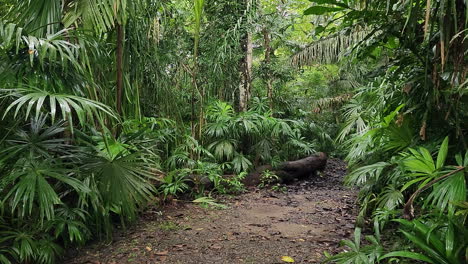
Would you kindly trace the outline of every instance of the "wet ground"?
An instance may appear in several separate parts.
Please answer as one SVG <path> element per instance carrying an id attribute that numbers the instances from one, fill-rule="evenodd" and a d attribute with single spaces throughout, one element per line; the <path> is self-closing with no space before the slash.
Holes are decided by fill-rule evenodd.
<path id="1" fill-rule="evenodd" d="M 334 253 L 340 251 L 338 245 L 341 240 L 349 237 L 353 231 L 356 214 L 356 192 L 342 186 L 342 179 L 346 172 L 346 163 L 332 158 L 328 163 L 326 170 L 317 177 L 287 186 L 285 192 L 255 189 L 233 198 L 218 198 L 219 203 L 226 205 L 226 209 L 203 208 L 199 205 L 187 202 L 180 202 L 163 209 L 162 214 L 155 209 L 148 210 L 137 225 L 129 231 L 119 234 L 113 243 L 106 245 L 96 244 L 79 251 L 76 256 L 64 262 L 74 264 L 82 263 L 105 264 L 136 263 L 140 264 L 171 263 L 285 263 L 281 258 L 288 255 L 298 263 L 320 263 L 323 259 L 323 251 Z"/>

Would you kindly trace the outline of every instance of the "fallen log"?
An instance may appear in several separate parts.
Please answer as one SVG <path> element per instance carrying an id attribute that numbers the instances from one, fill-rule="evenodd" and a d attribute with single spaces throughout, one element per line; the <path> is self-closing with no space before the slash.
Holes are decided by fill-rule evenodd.
<path id="1" fill-rule="evenodd" d="M 264 165 L 257 168 L 244 179 L 244 184 L 247 186 L 254 186 L 260 184 L 262 179 L 262 174 L 267 170 L 278 176 L 281 183 L 287 183 L 291 182 L 296 179 L 302 179 L 310 177 L 315 175 L 317 171 L 323 170 L 325 168 L 327 161 L 327 156 L 324 152 L 320 152 L 316 154 L 299 160 L 291 161 L 284 162 L 275 167 L 268 165 Z"/>

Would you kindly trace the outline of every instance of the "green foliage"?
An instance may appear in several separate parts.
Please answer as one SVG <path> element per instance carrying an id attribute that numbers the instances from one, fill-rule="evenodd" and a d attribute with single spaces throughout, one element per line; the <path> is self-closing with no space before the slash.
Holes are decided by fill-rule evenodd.
<path id="1" fill-rule="evenodd" d="M 253 105 L 251 110 L 243 113 L 235 114 L 232 107 L 225 102 L 215 101 L 208 106 L 206 115 L 207 121 L 204 134 L 208 144 L 208 150 L 212 151 L 216 160 L 222 162 L 227 161 L 231 163 L 235 173 L 248 170 L 252 165 L 251 159 L 255 162 L 270 163 L 273 159 L 277 157 L 283 160 L 298 158 L 309 155 L 315 152 L 316 145 L 321 145 L 325 148 L 330 146 L 332 141 L 328 134 L 316 125 L 293 121 L 293 120 L 271 117 L 269 112 L 261 112 L 263 108 L 258 105 L 261 101 Z"/>
<path id="2" fill-rule="evenodd" d="M 159 228 L 164 231 L 173 231 L 180 230 L 181 228 L 178 224 L 171 221 L 165 221 L 158 225 L 158 229 Z"/>
<path id="3" fill-rule="evenodd" d="M 467 172 L 462 153 L 466 152 L 466 131 L 460 128 L 467 122 L 466 95 L 459 90 L 466 82 L 466 55 L 465 48 L 467 9 L 466 2 L 457 0 L 437 1 L 375 1 L 312 1 L 311 7 L 303 12 L 307 15 L 318 15 L 315 33 L 316 40 L 307 48 L 295 55 L 292 60 L 295 65 L 309 65 L 313 63 L 334 61 L 351 64 L 367 61 L 376 68 L 362 73 L 372 78 L 363 78 L 351 98 L 342 108 L 344 122 L 337 138 L 337 142 L 343 142 L 347 150 L 347 160 L 353 170 L 346 179 L 347 184 L 360 187 L 361 210 L 358 220 L 358 225 L 364 225 L 366 216 L 371 216 L 379 225 L 381 229 L 392 228 L 392 224 L 386 225 L 392 218 L 414 218 L 416 213 L 430 213 L 426 219 L 410 221 L 397 219 L 404 227 L 402 233 L 416 250 L 398 249 L 383 256 L 381 261 L 390 261 L 400 257 L 430 263 L 462 263 L 466 253 L 466 242 L 456 237 L 467 233 L 462 210 L 456 215 L 456 204 L 461 208 L 467 200 Z M 404 211 L 400 210 L 405 202 Z"/>
<path id="4" fill-rule="evenodd" d="M 309 29 L 309 24 L 297 9 L 305 4 L 287 0 L 282 6 L 293 9 L 291 18 L 276 11 L 276 6 L 259 0 L 251 4 L 241 1 L 152 1 L 92 0 L 88 1 L 0 0 L 0 161 L 0 263 L 58 263 L 63 250 L 96 239 L 110 239 L 115 226 L 125 227 L 136 220 L 139 212 L 154 201 L 155 196 L 178 197 L 186 193 L 197 196 L 208 195 L 205 186 L 212 185 L 211 193 L 230 194 L 244 191 L 243 180 L 254 166 L 308 156 L 315 151 L 334 148 L 330 129 L 322 127 L 322 123 L 311 124 L 309 117 L 297 122 L 291 119 L 301 115 L 292 98 L 295 92 L 286 85 L 300 75 L 309 86 L 328 88 L 327 76 L 337 76 L 337 69 L 332 66 L 305 75 L 285 62 L 307 37 L 306 33 L 291 26 L 296 22 L 304 29 Z M 248 31 L 257 42 L 257 24 L 270 25 L 272 37 L 272 64 L 259 65 L 255 59 L 252 80 L 273 78 L 275 109 L 270 108 L 261 85 L 252 88 L 248 112 L 237 113 L 240 64 L 245 55 L 244 47 Z M 124 55 L 117 53 L 121 44 L 125 49 Z M 210 199 L 201 200 L 205 204 L 213 203 Z M 301 106 L 308 105 L 309 100 L 303 100 Z M 28 219 L 37 219 L 33 224 Z"/>
<path id="5" fill-rule="evenodd" d="M 432 222 L 432 220 L 424 221 L 417 220 L 409 221 L 401 219 L 397 220 L 403 227 L 401 231 L 405 237 L 413 243 L 416 247 L 420 249 L 422 253 L 418 253 L 406 251 L 400 251 L 392 252 L 381 257 L 381 259 L 392 257 L 400 257 L 424 261 L 435 264 L 451 264 L 464 263 L 468 256 L 466 251 L 468 247 L 468 242 L 466 239 L 468 230 L 464 226 L 459 224 L 449 218 L 439 222 Z"/>
<path id="6" fill-rule="evenodd" d="M 237 194 L 241 193 L 245 191 L 245 187 L 244 186 L 243 181 L 247 175 L 247 171 L 246 173 L 245 171 L 231 177 L 224 177 L 221 179 L 221 183 L 218 188 L 217 187 L 219 193 L 226 194 Z"/>
<path id="7" fill-rule="evenodd" d="M 39 234 L 33 229 L 28 229 L 34 227 L 22 227 L 25 229 L 18 230 L 9 228 L 5 228 L 0 234 L 2 234 L 1 242 L 4 244 L 10 245 L 9 248 L 4 248 L 1 252 L 0 257 L 1 263 L 15 263 L 11 261 L 27 262 L 32 261 L 36 263 L 54 263 L 63 252 L 62 248 L 54 242 L 52 237 L 47 234 Z"/>
<path id="8" fill-rule="evenodd" d="M 346 157 L 352 171 L 346 180 L 347 184 L 360 187 L 361 212 L 357 223 L 364 224 L 365 217 L 370 215 L 381 229 L 392 226 L 390 220 L 401 216 L 401 208 L 406 201 L 404 214 L 413 217 L 414 210 L 431 213 L 427 219 L 402 223 L 404 236 L 421 251 L 388 253 L 385 258 L 407 257 L 432 263 L 459 263 L 465 241 L 456 236 L 465 234 L 468 154 L 466 150 L 466 28 L 467 14 L 466 0 L 356 1 L 315 0 L 307 1 L 235 1 L 231 0 L 157 1 L 90 0 L 86 1 L 0 0 L 0 263 L 55 263 L 65 247 L 79 245 L 96 238 L 110 238 L 113 226 L 127 226 L 159 193 L 164 197 L 177 197 L 185 193 L 206 197 L 208 184 L 219 194 L 243 192 L 242 180 L 253 167 L 305 157 L 319 150 Z M 345 242 L 352 251 L 336 258 L 340 263 L 377 261 L 383 254 L 379 236 L 369 237 L 370 247 L 360 245 L 361 234 L 357 228 L 354 242 Z M 240 85 L 248 87 L 248 111 L 237 112 Z M 246 68 L 247 48 L 253 46 L 252 70 Z M 264 186 L 276 180 L 273 174 L 266 171 Z M 200 204 L 214 204 L 212 198 L 200 198 Z M 126 53 L 120 55 L 117 50 L 123 45 Z M 432 236 L 446 244 L 432 243 Z M 242 76 L 251 84 L 241 83 Z M 161 186 L 153 187 L 159 178 Z"/>
<path id="9" fill-rule="evenodd" d="M 266 170 L 262 172 L 260 179 L 260 183 L 258 186 L 259 188 L 263 188 L 278 182 L 280 180 L 279 176 L 268 170 Z"/>
<path id="10" fill-rule="evenodd" d="M 57 106 L 60 106 L 60 115 L 62 118 L 70 123 L 70 127 L 73 127 L 73 115 L 77 116 L 81 125 L 83 125 L 87 122 L 94 122 L 95 117 L 100 118 L 100 113 L 103 113 L 115 118 L 115 116 L 110 108 L 103 104 L 84 98 L 76 96 L 63 94 L 52 94 L 46 91 L 42 91 L 37 89 L 17 89 L 13 90 L 5 90 L 4 92 L 10 97 L 19 97 L 13 101 L 5 111 L 3 118 L 14 108 L 15 108 L 14 118 L 16 118 L 18 113 L 22 108 L 27 106 L 25 117 L 26 121 L 30 117 L 31 111 L 35 106 L 35 118 L 37 119 L 41 113 L 45 101 L 47 100 L 51 108 L 46 111 L 50 113 L 52 122 L 54 122 L 57 111 Z"/>
<path id="11" fill-rule="evenodd" d="M 369 244 L 367 245 L 361 245 L 361 238 L 362 232 L 361 228 L 356 228 L 354 234 L 354 241 L 348 240 L 344 240 L 340 243 L 351 250 L 347 252 L 340 253 L 334 256 L 331 256 L 327 253 L 328 256 L 324 263 L 330 263 L 330 262 L 343 264 L 348 263 L 371 264 L 377 263 L 383 253 L 383 247 L 380 242 L 380 237 L 378 231 L 375 236 L 366 236 L 365 238 Z"/>
<path id="12" fill-rule="evenodd" d="M 164 195 L 165 197 L 170 196 L 168 195 L 177 197 L 178 194 L 186 191 L 190 188 L 189 187 L 187 183 L 190 180 L 186 178 L 190 170 L 184 169 L 180 170 L 178 170 L 172 171 L 166 175 L 163 179 L 162 184 L 160 188 L 160 190 Z"/>
<path id="13" fill-rule="evenodd" d="M 0 232 L 7 232 L 0 244 L 6 250 L 1 257 L 10 260 L 16 259 L 20 262 L 53 263 L 63 252 L 59 245 L 82 244 L 93 237 L 91 234 L 102 234 L 109 237 L 113 214 L 121 217 L 122 223 L 134 221 L 138 210 L 150 200 L 155 191 L 149 181 L 152 177 L 149 173 L 148 165 L 143 161 L 143 154 L 132 149 L 129 144 L 125 144 L 116 140 L 111 141 L 98 137 L 102 144 L 76 130 L 80 138 L 72 145 L 63 136 L 66 131 L 63 121 L 50 126 L 46 125 L 46 116 L 31 120 L 30 125 L 16 128 L 5 138 L 0 156 L 1 164 L 0 169 L 5 176 L 0 178 L 0 190 L 3 216 L 7 222 L 3 224 Z M 38 219 L 33 223 L 29 223 L 31 218 Z M 6 225 L 10 228 L 3 229 Z"/>
<path id="14" fill-rule="evenodd" d="M 192 201 L 193 203 L 200 204 L 203 206 L 210 206 L 216 208 L 222 209 L 226 209 L 228 207 L 224 205 L 216 202 L 215 200 L 209 197 L 201 197 Z"/>

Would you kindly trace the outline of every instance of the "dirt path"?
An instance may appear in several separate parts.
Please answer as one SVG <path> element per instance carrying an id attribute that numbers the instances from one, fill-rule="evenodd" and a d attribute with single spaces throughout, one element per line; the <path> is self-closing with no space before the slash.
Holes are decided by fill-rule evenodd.
<path id="1" fill-rule="evenodd" d="M 249 263 L 282 263 L 281 256 L 290 256 L 298 263 L 321 263 L 324 251 L 336 253 L 339 241 L 350 236 L 354 226 L 355 212 L 355 192 L 342 187 L 341 180 L 346 171 L 345 164 L 338 160 L 330 160 L 326 170 L 320 177 L 288 186 L 286 193 L 263 190 L 258 190 L 222 201 L 229 208 L 224 210 L 214 209 L 206 209 L 194 204 L 184 203 L 165 209 L 163 216 L 149 210 L 135 229 L 119 236 L 111 245 L 95 245 L 80 252 L 78 256 L 65 262 L 70 263 L 118 264 L 123 263 Z"/>

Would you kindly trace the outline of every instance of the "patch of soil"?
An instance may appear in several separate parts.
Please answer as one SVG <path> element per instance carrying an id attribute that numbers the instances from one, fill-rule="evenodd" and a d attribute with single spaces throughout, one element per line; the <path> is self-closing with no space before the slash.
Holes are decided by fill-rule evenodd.
<path id="1" fill-rule="evenodd" d="M 120 234 L 111 245 L 96 244 L 80 250 L 76 256 L 64 262 L 74 264 L 83 263 L 104 264 L 137 263 L 142 264 L 169 263 L 282 263 L 281 256 L 290 256 L 298 263 L 321 263 L 324 250 L 333 253 L 339 252 L 338 245 L 342 239 L 349 238 L 354 228 L 354 220 L 357 212 L 355 204 L 356 192 L 342 187 L 342 179 L 346 172 L 346 163 L 336 159 L 330 159 L 324 172 L 318 177 L 286 186 L 286 193 L 255 189 L 248 193 L 231 198 L 219 198 L 228 208 L 223 210 L 202 208 L 198 205 L 184 202 L 165 208 L 162 216 L 153 209 L 145 213 L 139 223 L 130 231 Z"/>

